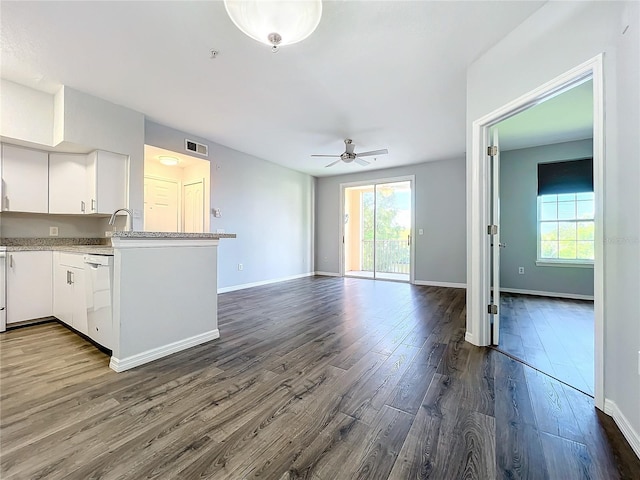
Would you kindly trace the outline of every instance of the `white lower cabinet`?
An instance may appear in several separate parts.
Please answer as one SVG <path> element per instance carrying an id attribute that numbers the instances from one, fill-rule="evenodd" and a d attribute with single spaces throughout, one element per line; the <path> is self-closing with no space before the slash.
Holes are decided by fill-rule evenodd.
<path id="1" fill-rule="evenodd" d="M 8 252 L 6 262 L 6 313 L 7 324 L 15 323 L 40 318 L 52 316 L 52 251 L 23 251 L 21 252 Z"/>
<path id="2" fill-rule="evenodd" d="M 63 252 L 54 252 L 53 299 L 53 314 L 57 318 L 81 333 L 88 335 L 87 308 L 83 255 Z"/>

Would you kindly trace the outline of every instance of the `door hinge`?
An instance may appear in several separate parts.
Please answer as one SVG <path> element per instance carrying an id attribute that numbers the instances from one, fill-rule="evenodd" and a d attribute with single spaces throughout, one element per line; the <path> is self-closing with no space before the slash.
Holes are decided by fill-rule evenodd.
<path id="1" fill-rule="evenodd" d="M 498 153 L 498 147 L 496 146 L 489 146 L 487 149 L 487 155 L 492 157 L 497 155 Z"/>
<path id="2" fill-rule="evenodd" d="M 498 314 L 498 309 L 497 305 L 493 304 L 489 304 L 488 307 L 488 313 L 491 314 Z"/>
<path id="3" fill-rule="evenodd" d="M 488 225 L 487 232 L 490 235 L 494 235 L 498 234 L 498 226 L 496 225 Z"/>

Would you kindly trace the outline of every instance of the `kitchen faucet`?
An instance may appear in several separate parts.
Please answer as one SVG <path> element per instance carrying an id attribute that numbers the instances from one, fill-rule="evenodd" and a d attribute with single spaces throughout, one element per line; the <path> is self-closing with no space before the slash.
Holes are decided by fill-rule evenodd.
<path id="1" fill-rule="evenodd" d="M 131 210 L 126 208 L 120 208 L 115 211 L 111 216 L 109 220 L 109 225 L 114 225 L 115 223 L 117 213 L 122 211 L 126 212 L 129 216 L 129 218 L 133 219 L 133 215 Z M 125 231 L 127 231 L 127 222 L 125 222 Z M 115 225 L 114 228 L 115 230 Z"/>

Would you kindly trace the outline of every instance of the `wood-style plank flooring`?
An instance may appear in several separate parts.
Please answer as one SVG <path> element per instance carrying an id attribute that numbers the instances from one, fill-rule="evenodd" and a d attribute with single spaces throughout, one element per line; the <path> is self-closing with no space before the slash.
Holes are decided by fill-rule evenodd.
<path id="1" fill-rule="evenodd" d="M 593 408 L 592 399 L 492 349 L 474 347 L 465 341 L 465 291 L 349 278 L 312 277 L 220 295 L 219 304 L 220 339 L 120 374 L 107 369 L 108 356 L 56 322 L 14 330 L 0 335 L 0 404 L 1 478 L 6 479 L 277 479 L 495 479 L 638 479 L 640 463 L 611 419 Z"/>
<path id="2" fill-rule="evenodd" d="M 537 369 L 594 397 L 594 366 L 595 362 L 593 301 L 577 300 L 504 293 L 501 297 L 500 332 L 499 349 L 527 363 Z"/>

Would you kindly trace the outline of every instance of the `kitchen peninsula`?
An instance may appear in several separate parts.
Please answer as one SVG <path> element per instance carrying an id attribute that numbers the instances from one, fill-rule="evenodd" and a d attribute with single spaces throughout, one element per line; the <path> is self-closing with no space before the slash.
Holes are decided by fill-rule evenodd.
<path id="1" fill-rule="evenodd" d="M 110 233 L 114 256 L 113 279 L 113 344 L 110 368 L 120 372 L 211 340 L 219 338 L 217 318 L 217 249 L 220 238 L 236 238 L 235 234 L 148 232 L 138 231 L 123 231 Z"/>

